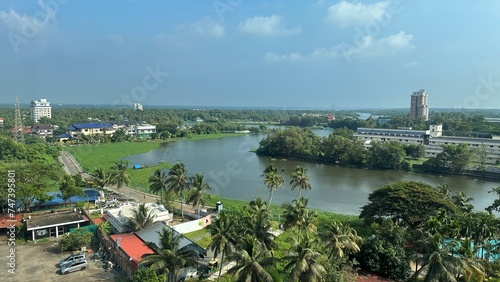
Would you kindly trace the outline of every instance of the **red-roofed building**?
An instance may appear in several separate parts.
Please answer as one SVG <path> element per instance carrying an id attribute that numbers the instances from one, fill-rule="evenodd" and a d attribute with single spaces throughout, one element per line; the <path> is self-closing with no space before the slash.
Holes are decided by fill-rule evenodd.
<path id="1" fill-rule="evenodd" d="M 20 214 L 15 214 L 14 217 L 10 217 L 9 215 L 1 216 L 0 219 L 0 229 L 8 228 L 12 226 L 12 225 L 16 226 L 20 226 L 22 223 L 22 215 Z"/>
<path id="2" fill-rule="evenodd" d="M 110 236 L 113 241 L 115 241 L 118 247 L 122 251 L 128 256 L 130 265 L 135 269 L 137 269 L 142 256 L 146 254 L 154 254 L 153 250 L 146 246 L 144 241 L 143 241 L 138 237 L 134 234 L 131 233 L 127 234 L 116 234 Z"/>

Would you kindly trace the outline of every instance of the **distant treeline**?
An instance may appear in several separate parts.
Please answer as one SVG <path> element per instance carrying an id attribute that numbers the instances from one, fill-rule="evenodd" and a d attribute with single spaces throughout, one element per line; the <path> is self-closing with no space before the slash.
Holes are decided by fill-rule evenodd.
<path id="1" fill-rule="evenodd" d="M 366 167 L 376 169 L 401 169 L 412 170 L 411 160 L 422 158 L 425 153 L 424 145 L 402 145 L 397 142 L 373 142 L 369 149 L 365 148 L 361 140 L 353 140 L 353 131 L 344 127 L 336 130 L 327 137 L 319 137 L 307 128 L 292 127 L 286 130 L 276 129 L 261 141 L 256 153 L 261 156 L 285 158 L 292 158 L 336 164 L 351 167 Z M 473 150 L 463 144 L 459 146 L 449 145 L 443 146 L 443 152 L 436 155 L 436 157 L 430 158 L 423 163 L 420 169 L 426 172 L 441 172 L 444 168 L 451 173 L 460 174 L 469 169 L 474 162 L 480 170 L 485 168 L 486 155 L 480 152 L 481 148 Z"/>

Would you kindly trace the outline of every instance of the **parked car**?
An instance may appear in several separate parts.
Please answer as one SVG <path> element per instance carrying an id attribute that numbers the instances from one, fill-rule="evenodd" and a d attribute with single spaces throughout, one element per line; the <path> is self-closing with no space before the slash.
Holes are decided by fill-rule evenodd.
<path id="1" fill-rule="evenodd" d="M 79 254 L 74 254 L 70 255 L 64 259 L 59 262 L 59 267 L 61 267 L 61 268 L 65 265 L 72 262 L 84 259 L 86 258 L 84 253 L 77 253 Z"/>
<path id="2" fill-rule="evenodd" d="M 79 270 L 83 270 L 87 268 L 88 264 L 87 260 L 83 259 L 75 261 L 65 264 L 61 269 L 61 274 L 65 275 L 66 274 L 72 272 L 78 271 Z"/>

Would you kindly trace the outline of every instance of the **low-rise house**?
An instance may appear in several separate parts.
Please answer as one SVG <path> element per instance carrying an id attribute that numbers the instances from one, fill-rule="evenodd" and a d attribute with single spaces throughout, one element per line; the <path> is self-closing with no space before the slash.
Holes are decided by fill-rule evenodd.
<path id="1" fill-rule="evenodd" d="M 29 215 L 26 221 L 27 232 L 31 232 L 33 241 L 43 238 L 50 237 L 54 237 L 56 238 L 65 233 L 69 232 L 71 228 L 78 228 L 82 225 L 89 221 L 89 219 L 76 210 L 71 211 L 57 212 L 44 213 Z"/>
<path id="2" fill-rule="evenodd" d="M 110 235 L 110 238 L 116 243 L 115 248 L 117 249 L 116 251 L 122 252 L 124 256 L 133 269 L 137 269 L 140 261 L 143 255 L 149 254 L 153 254 L 155 252 L 146 245 L 144 241 L 134 234 L 130 233 L 131 234 L 118 234 Z M 112 253 L 114 253 L 114 250 L 108 250 Z"/>
<path id="3" fill-rule="evenodd" d="M 111 209 L 107 209 L 105 217 L 108 222 L 112 225 L 115 233 L 122 233 L 127 231 L 125 227 L 128 221 L 128 218 L 133 218 L 133 210 L 137 209 L 139 204 L 134 202 L 128 204 L 122 205 L 118 208 Z M 173 220 L 173 215 L 162 205 L 154 203 L 145 203 L 146 207 L 152 212 L 154 222 L 163 222 L 167 223 Z"/>
<path id="4" fill-rule="evenodd" d="M 133 136 L 140 139 L 145 139 L 151 138 L 153 134 L 156 134 L 156 126 L 148 124 L 139 124 L 137 125 L 132 125 L 130 131 Z"/>
<path id="5" fill-rule="evenodd" d="M 67 130 L 67 134 L 71 135 L 73 137 L 77 137 L 81 135 L 94 135 L 98 134 L 105 135 L 112 135 L 116 130 L 113 126 L 112 124 L 106 123 L 82 123 L 80 124 L 75 124 L 68 126 Z"/>
<path id="6" fill-rule="evenodd" d="M 39 137 L 44 138 L 49 137 L 53 137 L 54 130 L 56 129 L 56 126 L 50 125 L 37 125 L 39 124 L 31 126 L 30 130 L 31 134 L 37 135 Z"/>

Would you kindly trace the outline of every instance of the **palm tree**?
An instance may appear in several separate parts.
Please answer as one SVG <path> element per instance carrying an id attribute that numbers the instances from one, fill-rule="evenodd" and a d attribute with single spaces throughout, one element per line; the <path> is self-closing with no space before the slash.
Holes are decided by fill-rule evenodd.
<path id="1" fill-rule="evenodd" d="M 467 197 L 465 193 L 461 191 L 462 192 L 460 192 L 453 196 L 451 198 L 455 205 L 463 212 L 471 212 L 473 209 L 474 208 L 472 204 L 469 203 L 474 200 L 473 198 L 469 197 Z"/>
<path id="2" fill-rule="evenodd" d="M 207 227 L 211 235 L 211 242 L 208 247 L 214 252 L 214 256 L 217 257 L 220 252 L 221 256 L 220 267 L 218 281 L 220 281 L 221 272 L 225 254 L 230 254 L 232 250 L 232 246 L 236 245 L 234 231 L 233 233 L 234 223 L 226 213 L 225 211 L 221 211 L 216 219 Z"/>
<path id="3" fill-rule="evenodd" d="M 293 190 L 298 187 L 299 187 L 299 197 L 300 199 L 301 195 L 302 190 L 310 190 L 313 188 L 312 187 L 309 181 L 310 181 L 310 177 L 307 173 L 308 169 L 300 166 L 296 166 L 295 170 L 291 175 L 292 178 L 290 182 L 291 190 Z"/>
<path id="4" fill-rule="evenodd" d="M 147 254 L 142 257 L 140 264 L 145 266 L 153 268 L 161 274 L 166 273 L 169 281 L 177 281 L 176 279 L 181 269 L 189 265 L 195 265 L 195 258 L 197 254 L 195 251 L 184 248 L 180 248 L 179 244 L 180 242 L 181 236 L 176 235 L 172 229 L 165 227 L 160 231 L 158 233 L 160 237 L 159 246 L 150 242 L 145 244 L 156 252 L 153 254 Z"/>
<path id="5" fill-rule="evenodd" d="M 109 185 L 110 179 L 110 173 L 101 168 L 97 168 L 91 175 L 91 181 L 92 185 L 95 185 L 101 188 L 101 198 L 104 198 L 104 190 L 105 186 Z"/>
<path id="6" fill-rule="evenodd" d="M 284 221 L 284 225 L 285 229 L 298 228 L 298 235 L 300 236 L 302 232 L 308 230 L 312 232 L 312 233 L 316 233 L 316 227 L 314 224 L 317 219 L 317 213 L 314 211 L 307 210 L 308 198 L 301 197 L 301 198 L 292 201 L 292 203 L 284 203 L 282 206 L 284 210 L 283 215 Z"/>
<path id="7" fill-rule="evenodd" d="M 181 211 L 182 219 L 184 219 L 183 207 L 185 192 L 188 186 L 188 182 L 187 171 L 183 163 L 176 163 L 170 170 L 166 179 L 167 187 L 168 187 L 168 191 L 178 196 L 181 202 Z"/>
<path id="8" fill-rule="evenodd" d="M 415 279 L 420 276 L 424 276 L 424 281 L 443 281 L 456 282 L 459 275 L 463 274 L 464 266 L 465 266 L 463 260 L 450 254 L 450 249 L 449 245 L 441 244 L 441 239 L 439 233 L 429 238 L 429 239 L 424 247 L 422 256 L 420 258 L 423 263 L 421 268 L 417 270 L 414 274 Z"/>
<path id="9" fill-rule="evenodd" d="M 243 219 L 244 224 L 242 225 L 244 233 L 251 236 L 257 240 L 264 248 L 268 250 L 274 250 L 277 246 L 274 240 L 275 236 L 271 231 L 272 229 L 270 219 L 270 213 L 267 205 L 259 197 L 255 197 L 249 204 L 246 209 L 247 210 L 247 214 Z"/>
<path id="10" fill-rule="evenodd" d="M 290 271 L 289 281 L 308 281 L 310 282 L 321 281 L 326 272 L 324 267 L 321 262 L 324 258 L 321 253 L 315 251 L 317 240 L 309 238 L 307 234 L 299 239 L 301 241 L 296 242 L 292 248 L 292 252 L 288 255 L 284 257 L 284 260 L 289 261 L 285 266 L 285 271 Z"/>
<path id="11" fill-rule="evenodd" d="M 163 201 L 163 192 L 166 192 L 167 175 L 163 169 L 158 169 L 153 172 L 153 174 L 149 179 L 149 183 L 150 183 L 149 187 L 149 191 L 155 194 L 160 194 L 160 201 Z"/>
<path id="12" fill-rule="evenodd" d="M 268 188 L 270 193 L 270 195 L 268 201 L 268 206 L 270 206 L 272 201 L 273 193 L 276 190 L 282 186 L 284 182 L 284 179 L 280 172 L 274 164 L 269 164 L 264 170 L 262 175 L 260 176 L 264 177 L 264 182 Z M 281 170 L 282 173 L 285 170 Z"/>
<path id="13" fill-rule="evenodd" d="M 133 217 L 129 217 L 128 220 L 127 224 L 125 226 L 126 229 L 134 232 L 142 229 L 146 227 L 150 226 L 154 223 L 154 219 L 156 216 L 153 210 L 149 210 L 149 208 L 144 204 L 139 204 L 137 208 L 132 210 L 133 214 Z"/>
<path id="14" fill-rule="evenodd" d="M 210 199 L 210 195 L 208 192 L 211 188 L 204 180 L 204 175 L 200 174 L 201 173 L 197 173 L 192 177 L 190 178 L 190 182 L 191 188 L 188 193 L 188 198 L 186 202 L 188 203 L 192 203 L 193 206 L 197 206 L 197 211 L 198 219 L 200 216 L 200 206 L 204 207 L 207 199 Z"/>
<path id="15" fill-rule="evenodd" d="M 114 166 L 112 167 L 112 171 L 110 175 L 109 182 L 110 185 L 116 185 L 118 189 L 119 189 L 125 186 L 129 186 L 130 184 L 130 178 L 127 172 L 127 170 L 129 163 L 128 161 L 119 161 L 121 162 L 116 162 Z"/>
<path id="16" fill-rule="evenodd" d="M 229 270 L 228 273 L 233 275 L 234 280 L 232 281 L 239 282 L 253 281 L 260 282 L 270 282 L 274 281 L 272 277 L 264 267 L 266 267 L 274 265 L 274 258 L 269 257 L 265 250 L 261 246 L 256 238 L 247 235 L 242 241 L 237 252 L 233 253 L 228 256 L 229 260 L 236 260 L 236 265 Z"/>
<path id="17" fill-rule="evenodd" d="M 358 244 L 362 239 L 353 228 L 347 225 L 343 225 L 341 222 L 331 221 L 326 226 L 326 230 L 321 236 L 326 248 L 329 252 L 328 259 L 330 259 L 333 255 L 337 258 L 343 258 L 345 254 L 353 253 L 361 251 Z"/>

